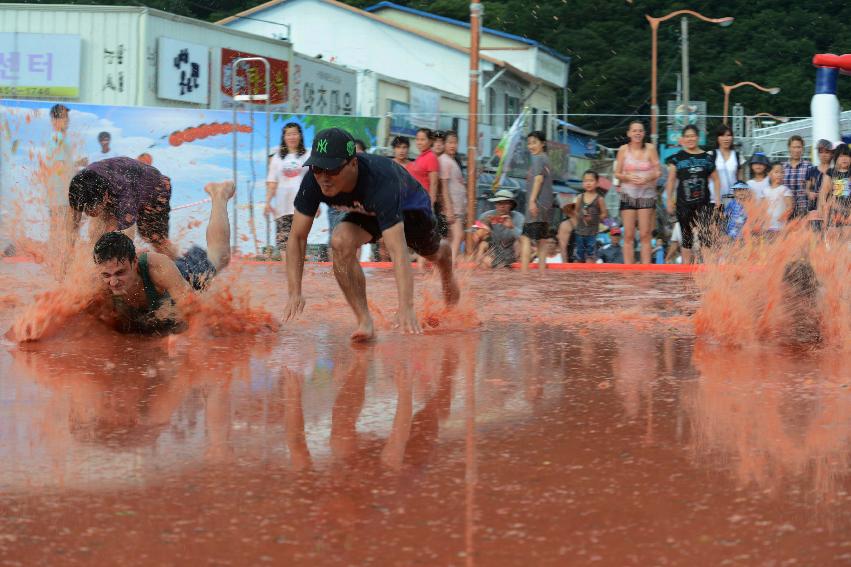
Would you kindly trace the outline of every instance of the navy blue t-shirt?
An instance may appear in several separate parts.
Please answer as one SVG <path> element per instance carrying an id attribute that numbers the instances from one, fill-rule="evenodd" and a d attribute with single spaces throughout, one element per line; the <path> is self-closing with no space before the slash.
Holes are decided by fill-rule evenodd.
<path id="1" fill-rule="evenodd" d="M 689 207 L 710 204 L 709 179 L 715 168 L 715 161 L 713 156 L 706 152 L 694 154 L 688 153 L 684 149 L 666 159 L 666 164 L 675 166 L 677 178 L 679 182 L 677 189 L 677 208 Z"/>
<path id="2" fill-rule="evenodd" d="M 300 213 L 311 217 L 315 215 L 320 203 L 324 202 L 332 207 L 346 211 L 375 216 L 382 232 L 403 221 L 402 211 L 419 211 L 433 215 L 431 202 L 427 192 L 404 168 L 389 158 L 367 154 L 357 154 L 358 166 L 358 177 L 355 189 L 350 193 L 341 193 L 333 197 L 326 197 L 322 192 L 311 170 L 304 177 L 294 201 L 295 209 Z"/>

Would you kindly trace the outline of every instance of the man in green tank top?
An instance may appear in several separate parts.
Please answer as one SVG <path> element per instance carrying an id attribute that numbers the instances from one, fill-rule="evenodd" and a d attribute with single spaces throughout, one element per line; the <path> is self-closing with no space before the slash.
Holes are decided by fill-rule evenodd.
<path id="1" fill-rule="evenodd" d="M 154 334 L 178 332 L 184 328 L 191 302 L 189 298 L 197 290 L 203 290 L 211 278 L 230 262 L 230 227 L 226 204 L 235 192 L 233 182 L 208 183 L 204 190 L 211 196 L 212 208 L 206 234 L 207 251 L 195 246 L 175 261 L 165 254 L 153 252 L 137 253 L 132 240 L 121 232 L 107 232 L 95 244 L 93 255 L 109 299 L 100 305 L 99 318 L 123 332 Z"/>

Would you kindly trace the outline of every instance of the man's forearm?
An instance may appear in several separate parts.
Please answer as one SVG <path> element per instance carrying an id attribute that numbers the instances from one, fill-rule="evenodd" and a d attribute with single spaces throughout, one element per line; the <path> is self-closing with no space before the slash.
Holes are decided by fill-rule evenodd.
<path id="1" fill-rule="evenodd" d="M 287 266 L 288 292 L 290 296 L 301 295 L 302 291 L 302 283 L 306 245 L 306 239 L 296 238 L 291 237 L 287 244 L 287 251 L 286 256 Z"/>
<path id="2" fill-rule="evenodd" d="M 406 246 L 399 246 L 395 241 L 385 238 L 385 243 L 391 256 L 394 268 L 394 273 L 397 285 L 399 309 L 413 309 L 413 279 L 410 262 Z"/>

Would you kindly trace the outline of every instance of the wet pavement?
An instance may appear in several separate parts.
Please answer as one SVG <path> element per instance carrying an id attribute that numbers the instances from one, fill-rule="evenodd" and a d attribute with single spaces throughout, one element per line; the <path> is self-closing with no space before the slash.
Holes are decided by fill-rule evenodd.
<path id="1" fill-rule="evenodd" d="M 379 317 L 379 341 L 355 347 L 347 341 L 354 322 L 327 269 L 307 274 L 307 309 L 302 320 L 276 333 L 233 337 L 128 338 L 90 327 L 68 331 L 60 340 L 0 348 L 0 565 L 792 565 L 851 565 L 851 377 L 845 354 L 758 346 L 732 349 L 695 337 L 690 317 L 698 303 L 688 274 L 547 273 L 543 278 L 501 271 L 465 275 L 465 303 L 456 315 L 442 313 L 429 302 L 438 290 L 431 278 L 417 277 L 419 304 L 428 332 L 420 337 L 401 336 L 386 324 L 396 300 L 391 271 L 370 271 L 367 288 Z M 36 266 L 0 264 L 0 326 L 5 329 L 41 284 Z M 279 312 L 285 299 L 282 267 L 250 266 L 238 274 L 272 312 Z"/>

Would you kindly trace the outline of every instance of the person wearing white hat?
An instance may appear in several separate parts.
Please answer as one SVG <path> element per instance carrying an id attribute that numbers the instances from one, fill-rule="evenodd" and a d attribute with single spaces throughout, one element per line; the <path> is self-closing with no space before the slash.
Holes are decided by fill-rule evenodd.
<path id="1" fill-rule="evenodd" d="M 523 215 L 515 210 L 516 204 L 514 195 L 511 191 L 503 189 L 498 191 L 488 200 L 494 204 L 495 209 L 484 212 L 473 227 L 476 250 L 482 253 L 483 257 L 491 259 L 491 267 L 507 267 L 516 261 L 517 257 L 515 248 L 522 231 L 525 219 Z"/>

